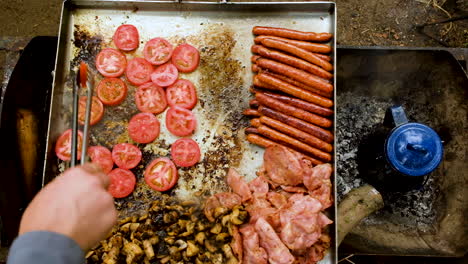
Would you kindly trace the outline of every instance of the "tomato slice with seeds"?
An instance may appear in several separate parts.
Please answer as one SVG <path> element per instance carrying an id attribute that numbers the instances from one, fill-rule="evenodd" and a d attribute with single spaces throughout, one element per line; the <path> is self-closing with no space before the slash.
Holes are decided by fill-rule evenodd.
<path id="1" fill-rule="evenodd" d="M 162 112 L 166 109 L 167 105 L 166 97 L 163 89 L 155 84 L 150 82 L 140 86 L 138 88 L 135 95 L 135 100 L 137 108 L 142 112 L 146 112 L 151 113 L 158 114 Z"/>
<path id="2" fill-rule="evenodd" d="M 108 189 L 109 193 L 115 198 L 123 198 L 128 196 L 132 193 L 135 188 L 136 182 L 136 177 L 131 171 L 119 168 L 115 168 L 117 169 L 112 170 L 108 175 L 110 182 Z"/>
<path id="3" fill-rule="evenodd" d="M 151 77 L 151 73 L 153 72 L 153 66 L 144 59 L 142 58 L 138 58 L 138 57 L 129 61 L 126 71 L 126 76 L 129 82 L 133 84 L 134 85 L 141 85 L 150 81 Z"/>
<path id="4" fill-rule="evenodd" d="M 166 89 L 166 96 L 168 104 L 172 107 L 177 106 L 188 109 L 193 109 L 197 102 L 197 96 L 195 87 L 191 81 L 183 79 L 179 79 L 172 85 Z"/>
<path id="5" fill-rule="evenodd" d="M 166 63 L 171 58 L 173 51 L 173 47 L 168 41 L 163 38 L 154 38 L 150 40 L 146 43 L 143 51 L 144 57 L 147 61 L 154 65 L 160 65 Z"/>
<path id="6" fill-rule="evenodd" d="M 194 165 L 200 161 L 200 157 L 201 155 L 199 145 L 193 139 L 185 138 L 176 140 L 171 147 L 171 155 L 172 159 L 177 166 L 182 167 L 190 167 Z"/>
<path id="7" fill-rule="evenodd" d="M 176 67 L 171 63 L 168 63 L 161 65 L 156 68 L 151 75 L 151 78 L 152 82 L 159 86 L 166 87 L 172 85 L 177 80 L 178 76 L 178 71 Z"/>
<path id="8" fill-rule="evenodd" d="M 174 164 L 170 159 L 164 157 L 162 158 L 158 158 L 152 161 L 147 167 L 144 174 L 145 182 L 153 189 L 161 192 L 166 191 L 172 188 L 176 183 L 178 179 L 178 173 L 176 168 Z"/>
<path id="9" fill-rule="evenodd" d="M 115 32 L 113 38 L 113 40 L 115 44 L 120 50 L 127 51 L 135 50 L 139 45 L 139 34 L 137 29 L 134 25 L 125 24 L 120 26 L 119 26 Z"/>
<path id="10" fill-rule="evenodd" d="M 102 171 L 107 174 L 108 173 L 113 169 L 114 161 L 113 163 L 111 151 L 105 147 L 101 146 L 90 146 L 87 151 L 92 163 L 94 163 L 101 167 Z"/>
<path id="11" fill-rule="evenodd" d="M 135 167 L 140 163 L 142 156 L 142 154 L 139 148 L 129 143 L 121 143 L 114 146 L 112 152 L 112 158 L 116 165 L 121 168 L 124 169 L 131 169 Z"/>
<path id="12" fill-rule="evenodd" d="M 64 161 L 68 161 L 71 160 L 71 149 L 72 133 L 72 129 L 68 129 L 61 134 L 56 142 L 55 151 L 58 158 Z M 77 148 L 77 153 L 81 153 L 83 135 L 81 131 L 78 131 L 77 138 L 78 136 L 77 143 L 78 141 Z M 81 159 L 80 155 L 77 155 L 77 159 Z"/>
<path id="13" fill-rule="evenodd" d="M 180 72 L 187 73 L 192 72 L 197 68 L 199 64 L 200 56 L 198 50 L 194 47 L 189 44 L 181 44 L 175 48 L 172 58 L 172 62 L 177 68 Z"/>
<path id="14" fill-rule="evenodd" d="M 180 137 L 187 136 L 193 133 L 196 127 L 196 119 L 193 113 L 189 110 L 176 106 L 169 108 L 166 114 L 166 126 L 169 131 L 173 134 Z"/>
<path id="15" fill-rule="evenodd" d="M 104 114 L 104 107 L 101 101 L 95 96 L 93 96 L 91 102 L 91 112 L 90 121 L 89 125 L 93 125 L 99 122 L 102 118 Z M 82 96 L 79 100 L 78 119 L 79 123 L 84 126 L 85 119 L 87 98 L 86 96 Z"/>
<path id="16" fill-rule="evenodd" d="M 106 48 L 99 53 L 96 58 L 96 68 L 103 76 L 108 77 L 117 77 L 121 76 L 124 72 L 127 64 L 126 57 L 122 53 L 115 49 L 110 48 Z"/>
<path id="17" fill-rule="evenodd" d="M 97 96 L 102 103 L 106 105 L 112 106 L 120 104 L 125 98 L 127 93 L 127 87 L 125 83 L 121 79 L 117 78 L 103 78 L 99 83 L 97 87 Z"/>
<path id="18" fill-rule="evenodd" d="M 128 131 L 129 135 L 135 142 L 140 143 L 149 143 L 155 140 L 159 136 L 160 130 L 160 124 L 158 119 L 151 113 L 139 113 L 132 117 L 128 125 Z"/>

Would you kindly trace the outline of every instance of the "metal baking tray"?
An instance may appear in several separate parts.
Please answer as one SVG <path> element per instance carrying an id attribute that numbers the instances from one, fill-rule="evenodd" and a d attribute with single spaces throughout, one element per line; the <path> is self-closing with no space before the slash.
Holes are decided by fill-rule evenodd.
<path id="1" fill-rule="evenodd" d="M 242 116 L 242 111 L 248 107 L 248 102 L 252 97 L 248 89 L 252 82 L 250 47 L 253 43 L 252 27 L 256 25 L 291 28 L 299 30 L 336 33 L 336 8 L 334 3 L 326 2 L 198 2 L 78 0 L 64 1 L 63 6 L 51 102 L 43 180 L 44 185 L 66 168 L 66 164 L 59 162 L 54 153 L 54 144 L 59 135 L 71 126 L 71 112 L 73 72 L 82 59 L 94 68 L 94 58 L 102 47 L 114 47 L 112 36 L 117 26 L 126 23 L 135 25 L 139 29 L 141 44 L 136 51 L 127 53 L 127 57 L 140 56 L 145 42 L 154 37 L 164 37 L 174 45 L 184 42 L 190 43 L 200 50 L 200 67 L 193 73 L 179 76 L 191 80 L 197 88 L 199 102 L 193 110 L 198 120 L 198 126 L 192 138 L 200 144 L 203 160 L 193 168 L 179 169 L 180 178 L 177 185 L 169 194 L 184 200 L 201 193 L 205 195 L 227 190 L 224 177 L 228 167 L 236 168 L 248 180 L 255 178 L 255 172 L 263 161 L 263 150 L 246 142 L 243 130 L 248 124 L 248 119 Z M 147 188 L 142 176 L 145 165 L 154 158 L 168 155 L 169 145 L 177 139 L 165 129 L 165 115 L 160 113 L 161 135 L 154 143 L 139 146 L 143 153 L 141 165 L 132 170 L 137 177 L 137 185 L 133 195 L 116 201 L 121 216 L 135 214 L 145 209 L 158 193 Z M 105 108 L 104 118 L 96 125 L 91 127 L 90 145 L 103 145 L 109 148 L 118 143 L 131 142 L 126 131 L 126 125 L 131 116 L 138 113 L 134 103 L 134 86 L 128 85 L 128 96 L 120 106 Z M 336 263 L 336 246 L 334 242 L 322 263 Z M 336 205 L 330 211 L 330 218 L 336 221 Z M 335 237 L 336 232 L 334 223 L 330 228 L 331 237 Z M 335 40 L 333 52 L 331 57 L 335 58 Z M 103 77 L 96 75 L 96 81 Z"/>

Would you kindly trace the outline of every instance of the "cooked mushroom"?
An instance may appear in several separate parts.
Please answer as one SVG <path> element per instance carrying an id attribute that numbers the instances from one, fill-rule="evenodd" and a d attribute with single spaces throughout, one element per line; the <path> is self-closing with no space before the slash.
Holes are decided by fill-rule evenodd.
<path id="1" fill-rule="evenodd" d="M 236 225 L 240 225 L 244 223 L 247 220 L 248 216 L 247 212 L 245 211 L 241 211 L 239 207 L 237 205 L 235 208 L 234 206 L 233 212 L 230 214 L 231 218 L 231 222 Z"/>
<path id="2" fill-rule="evenodd" d="M 159 237 L 157 236 L 155 236 L 149 239 L 149 240 L 151 243 L 153 245 L 157 244 L 159 241 Z"/>
<path id="3" fill-rule="evenodd" d="M 221 224 L 217 223 L 211 228 L 210 232 L 214 234 L 218 234 L 222 231 L 222 227 Z"/>
<path id="4" fill-rule="evenodd" d="M 174 244 L 175 240 L 175 238 L 173 237 L 165 237 L 164 240 L 166 243 L 170 245 Z"/>
<path id="5" fill-rule="evenodd" d="M 215 252 L 217 249 L 210 240 L 206 239 L 204 244 L 205 246 L 208 250 L 208 251 L 213 252 Z"/>
<path id="6" fill-rule="evenodd" d="M 160 263 L 164 264 L 170 261 L 171 259 L 171 257 L 169 256 L 167 256 L 163 258 L 160 260 Z"/>
<path id="7" fill-rule="evenodd" d="M 186 248 L 187 248 L 187 243 L 184 241 L 180 239 L 176 241 L 175 241 L 174 245 L 179 249 L 177 250 L 182 250 Z"/>
<path id="8" fill-rule="evenodd" d="M 214 213 L 214 217 L 217 218 L 222 215 L 226 214 L 228 212 L 228 208 L 224 207 L 217 207 L 216 209 L 215 207 Z"/>
<path id="9" fill-rule="evenodd" d="M 195 241 L 201 245 L 205 244 L 204 243 L 204 241 L 206 237 L 205 233 L 201 232 L 199 232 L 195 237 Z"/>
<path id="10" fill-rule="evenodd" d="M 188 242 L 187 240 L 187 248 L 186 253 L 188 257 L 191 257 L 197 255 L 199 251 L 199 249 L 195 244 L 193 241 L 189 240 Z"/>
<path id="11" fill-rule="evenodd" d="M 123 249 L 122 251 L 125 256 L 126 254 L 126 262 L 127 264 L 131 264 L 136 260 L 137 260 L 143 255 L 143 251 L 136 243 L 132 242 L 127 242 L 129 243 L 124 244 Z"/>
<path id="12" fill-rule="evenodd" d="M 227 241 L 231 236 L 229 234 L 225 233 L 219 233 L 221 234 L 217 234 L 215 239 L 216 239 L 217 242 L 221 242 L 222 243 L 227 242 Z"/>
<path id="13" fill-rule="evenodd" d="M 142 244 L 143 244 L 143 248 L 147 259 L 151 260 L 155 255 L 152 244 L 150 240 L 144 240 Z"/>

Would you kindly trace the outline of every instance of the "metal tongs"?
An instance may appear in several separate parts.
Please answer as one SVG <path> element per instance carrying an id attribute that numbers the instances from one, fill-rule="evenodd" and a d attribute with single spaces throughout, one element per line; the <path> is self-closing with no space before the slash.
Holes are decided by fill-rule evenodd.
<path id="1" fill-rule="evenodd" d="M 78 143 L 78 124 L 79 104 L 80 88 L 86 88 L 86 96 L 87 96 L 85 112 L 85 116 L 83 132 L 82 146 L 80 156 L 80 164 L 82 165 L 89 160 L 87 153 L 89 137 L 89 126 L 91 114 L 92 99 L 93 95 L 94 85 L 94 80 L 93 75 L 86 63 L 81 62 L 78 71 L 76 75 L 76 80 L 73 87 L 73 104 L 72 127 L 71 155 L 70 167 L 75 167 L 77 159 Z"/>

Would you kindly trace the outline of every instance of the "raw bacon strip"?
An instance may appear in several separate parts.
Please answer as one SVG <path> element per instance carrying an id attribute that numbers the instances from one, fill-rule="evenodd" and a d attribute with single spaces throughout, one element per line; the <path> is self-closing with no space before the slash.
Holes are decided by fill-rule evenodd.
<path id="1" fill-rule="evenodd" d="M 287 247 L 286 247 L 278 236 L 273 228 L 265 219 L 261 217 L 256 221 L 255 228 L 260 238 L 260 245 L 267 251 L 269 263 L 274 264 L 288 264 L 293 263 L 295 259 Z"/>
<path id="2" fill-rule="evenodd" d="M 235 169 L 230 168 L 228 172 L 227 177 L 227 182 L 234 192 L 235 193 L 242 197 L 242 202 L 248 201 L 252 198 L 252 194 L 251 193 L 248 185 Z"/>
<path id="3" fill-rule="evenodd" d="M 268 256 L 266 252 L 263 248 L 259 246 L 259 237 L 255 230 L 254 226 L 247 224 L 239 230 L 242 235 L 243 241 L 243 264 L 267 264 L 267 260 Z"/>

